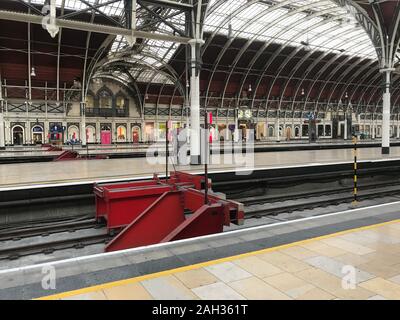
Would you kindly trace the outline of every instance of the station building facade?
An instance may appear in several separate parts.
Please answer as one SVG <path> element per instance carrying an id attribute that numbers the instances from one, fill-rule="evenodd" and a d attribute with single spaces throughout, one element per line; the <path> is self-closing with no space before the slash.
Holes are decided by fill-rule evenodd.
<path id="1" fill-rule="evenodd" d="M 89 144 L 149 143 L 165 139 L 166 121 L 171 120 L 174 129 L 185 128 L 189 120 L 189 110 L 181 105 L 169 105 L 146 102 L 146 96 L 142 108 L 134 97 L 123 87 L 113 82 L 103 82 L 99 84 L 92 84 L 88 90 L 85 106 L 85 118 L 86 132 L 82 132 L 81 102 L 77 101 L 57 103 L 49 99 L 39 101 L 11 97 L 7 97 L 7 87 L 3 85 L 3 108 L 5 135 L 5 142 L 7 146 L 30 145 L 52 142 L 66 143 L 71 142 L 80 142 L 84 133 Z M 245 106 L 234 109 L 207 108 L 207 111 L 212 112 L 214 121 L 211 130 L 213 139 L 228 141 L 233 139 L 233 132 L 237 125 L 244 139 L 248 139 L 251 131 L 256 141 L 276 141 L 309 139 L 312 132 L 320 139 L 350 139 L 353 133 L 357 133 L 363 138 L 380 138 L 382 134 L 382 115 L 347 113 L 343 112 L 320 112 L 315 115 L 313 131 L 311 128 L 311 112 L 267 110 L 252 110 Z M 390 134 L 392 138 L 399 138 L 400 130 L 400 122 L 397 116 L 392 114 Z M 203 108 L 201 112 L 203 117 L 205 112 Z"/>

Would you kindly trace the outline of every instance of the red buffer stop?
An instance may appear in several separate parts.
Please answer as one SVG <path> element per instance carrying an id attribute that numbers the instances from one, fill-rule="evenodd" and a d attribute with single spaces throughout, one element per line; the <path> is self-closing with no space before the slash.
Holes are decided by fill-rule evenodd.
<path id="1" fill-rule="evenodd" d="M 117 235 L 105 246 L 105 251 L 109 252 L 177 240 L 218 233 L 222 232 L 224 226 L 228 226 L 232 223 L 240 226 L 244 221 L 244 212 L 242 204 L 231 200 L 225 200 L 223 195 L 210 193 L 208 197 L 208 204 L 204 204 L 204 177 L 181 172 L 174 172 L 168 180 L 161 180 L 155 175 L 152 180 L 123 183 L 95 185 L 94 190 L 96 198 L 96 220 L 106 220 L 108 232 Z M 210 189 L 212 181 L 207 181 Z"/>

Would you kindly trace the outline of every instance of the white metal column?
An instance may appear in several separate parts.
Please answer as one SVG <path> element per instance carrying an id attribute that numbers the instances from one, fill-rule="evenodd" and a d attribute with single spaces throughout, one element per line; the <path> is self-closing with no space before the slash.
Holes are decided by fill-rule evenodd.
<path id="1" fill-rule="evenodd" d="M 202 45 L 204 41 L 200 39 L 193 39 L 188 42 L 191 46 L 191 62 L 190 95 L 191 108 L 190 121 L 190 146 L 191 164 L 200 164 L 200 69 L 198 65 L 197 66 L 198 59 L 197 55 L 199 54 L 198 50 L 198 46 Z"/>
<path id="2" fill-rule="evenodd" d="M 279 142 L 280 142 L 280 111 L 279 109 L 277 113 L 276 128 L 276 141 Z"/>
<path id="3" fill-rule="evenodd" d="M 4 123 L 3 106 L 3 100 L 0 99 L 1 110 L 0 111 L 0 149 L 5 149 L 5 128 Z"/>
<path id="4" fill-rule="evenodd" d="M 5 134 L 4 115 L 4 103 L 2 93 L 2 84 L 1 75 L 0 78 L 0 149 L 5 149 Z"/>
<path id="5" fill-rule="evenodd" d="M 382 69 L 381 72 L 385 74 L 385 90 L 383 96 L 383 110 L 382 133 L 382 154 L 390 154 L 390 118 L 391 96 L 390 90 L 391 84 L 391 72 L 394 70 L 389 68 L 390 69 Z"/>
<path id="6" fill-rule="evenodd" d="M 81 126 L 80 130 L 81 140 L 82 146 L 86 146 L 87 142 L 86 132 L 86 127 L 85 110 L 85 106 L 83 102 L 82 101 L 80 105 L 81 109 L 81 119 L 80 124 Z"/>
<path id="7" fill-rule="evenodd" d="M 234 133 L 234 137 L 233 141 L 237 143 L 239 140 L 240 133 L 239 132 L 239 119 L 238 121 L 239 115 L 239 109 L 237 108 L 235 108 L 235 126 Z"/>

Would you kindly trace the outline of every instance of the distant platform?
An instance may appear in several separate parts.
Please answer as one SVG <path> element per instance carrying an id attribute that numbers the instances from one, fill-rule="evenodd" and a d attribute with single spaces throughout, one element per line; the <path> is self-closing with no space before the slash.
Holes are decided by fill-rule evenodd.
<path id="1" fill-rule="evenodd" d="M 35 163 L 5 164 L 0 166 L 0 191 L 12 189 L 62 185 L 75 185 L 85 183 L 119 181 L 130 179 L 144 179 L 152 177 L 154 173 L 165 174 L 165 160 L 161 156 L 158 164 L 150 164 L 146 158 L 113 159 L 101 160 L 78 160 L 57 162 Z M 221 164 L 209 164 L 210 173 L 216 173 L 221 172 L 245 175 L 252 171 L 267 170 L 274 170 L 292 168 L 314 167 L 324 165 L 334 165 L 352 163 L 354 158 L 352 149 L 330 149 L 328 150 L 312 150 L 285 152 L 261 152 L 248 155 L 248 159 L 238 159 L 242 161 L 249 161 L 244 163 L 223 164 L 224 159 L 223 155 L 213 157 L 220 160 Z M 358 151 L 358 161 L 363 162 L 373 162 L 400 161 L 400 147 L 392 147 L 390 155 L 381 155 L 381 148 L 365 148 Z M 203 173 L 203 166 L 189 166 L 171 165 L 170 170 L 175 169 L 199 174 Z M 254 159 L 254 165 L 250 160 Z"/>
<path id="2" fill-rule="evenodd" d="M 115 144 L 113 145 L 88 145 L 87 147 L 66 145 L 62 147 L 64 151 L 48 151 L 40 146 L 14 147 L 7 147 L 6 150 L 0 151 L 0 164 L 24 163 L 37 162 L 51 162 L 56 157 L 66 150 L 72 150 L 76 151 L 82 156 L 105 156 L 111 159 L 134 158 L 140 158 L 145 157 L 150 146 L 154 146 L 154 144 Z M 350 140 L 343 140 L 321 139 L 314 143 L 309 143 L 308 140 L 296 140 L 275 142 L 273 141 L 258 141 L 254 143 L 254 152 L 258 153 L 269 152 L 282 152 L 291 151 L 314 150 L 346 149 L 353 148 L 353 142 Z M 362 140 L 358 142 L 358 148 L 372 148 L 379 147 L 381 143 L 379 140 Z M 219 147 L 211 147 L 211 152 L 215 152 L 216 148 L 224 150 L 224 143 L 220 143 Z M 392 140 L 391 145 L 393 147 L 400 146 L 400 141 L 396 140 Z M 235 145 L 234 150 L 246 149 L 244 142 L 243 145 Z M 157 144 L 164 150 L 164 141 Z M 232 148 L 231 142 L 227 142 L 229 148 Z M 169 151 L 173 151 L 172 146 Z"/>

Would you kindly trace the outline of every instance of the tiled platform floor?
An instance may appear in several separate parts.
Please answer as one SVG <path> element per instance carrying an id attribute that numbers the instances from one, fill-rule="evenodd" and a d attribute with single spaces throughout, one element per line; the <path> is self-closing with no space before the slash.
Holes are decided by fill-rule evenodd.
<path id="1" fill-rule="evenodd" d="M 322 299 L 326 300 L 337 299 L 400 299 L 400 220 L 350 230 L 330 235 L 241 255 L 181 268 L 78 290 L 47 297 L 53 299 L 207 299 L 227 300 L 238 299 L 292 299 L 307 300 Z M 351 276 L 355 270 L 355 287 L 351 289 L 344 276 Z"/>

